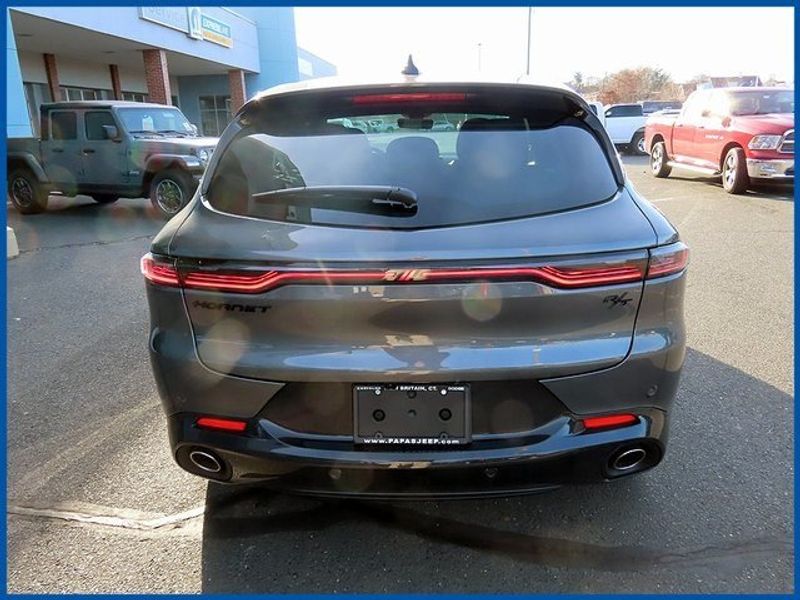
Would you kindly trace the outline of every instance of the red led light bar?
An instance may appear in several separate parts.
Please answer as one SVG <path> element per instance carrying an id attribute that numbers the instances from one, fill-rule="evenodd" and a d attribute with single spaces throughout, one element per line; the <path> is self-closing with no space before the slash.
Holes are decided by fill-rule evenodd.
<path id="1" fill-rule="evenodd" d="M 598 417 L 592 417 L 583 419 L 582 422 L 586 430 L 592 430 L 617 427 L 629 425 L 636 423 L 638 419 L 634 414 L 617 414 Z"/>
<path id="2" fill-rule="evenodd" d="M 444 281 L 462 281 L 509 280 L 534 281 L 558 288 L 578 288 L 609 285 L 641 281 L 645 275 L 642 262 L 636 262 L 610 266 L 574 267 L 564 268 L 551 266 L 508 268 L 438 269 L 405 269 L 337 271 L 274 271 L 225 274 L 203 271 L 193 271 L 183 275 L 182 283 L 185 288 L 202 289 L 240 293 L 262 293 L 284 285 L 297 284 L 373 284 L 378 283 L 393 284 L 434 283 Z"/>
<path id="3" fill-rule="evenodd" d="M 140 265 L 140 269 L 146 280 L 158 285 L 167 286 L 179 286 L 180 284 L 178 273 L 176 269 L 172 264 L 168 264 L 164 262 L 157 262 L 155 258 L 149 253 L 141 257 Z"/>
<path id="4" fill-rule="evenodd" d="M 457 92 L 417 92 L 415 93 L 375 94 L 357 95 L 352 98 L 352 103 L 356 105 L 384 104 L 437 102 L 446 103 L 460 103 L 466 101 L 466 94 Z"/>
<path id="5" fill-rule="evenodd" d="M 238 433 L 244 432 L 248 422 L 239 420 L 210 417 L 199 417 L 196 424 L 199 428 L 212 430 L 223 431 Z"/>

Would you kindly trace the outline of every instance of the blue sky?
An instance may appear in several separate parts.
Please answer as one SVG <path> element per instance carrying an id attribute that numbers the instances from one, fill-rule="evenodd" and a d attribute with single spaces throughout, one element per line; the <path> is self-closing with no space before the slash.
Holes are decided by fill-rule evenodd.
<path id="1" fill-rule="evenodd" d="M 593 77 L 628 67 L 651 66 L 665 68 L 679 82 L 701 73 L 712 75 L 756 74 L 791 81 L 793 77 L 794 38 L 792 8 L 686 8 L 534 8 L 532 24 L 532 74 L 543 80 L 567 81 L 576 70 Z M 470 73 L 478 71 L 479 43 L 481 74 L 513 78 L 525 72 L 528 8 L 448 8 L 376 8 L 296 8 L 296 22 L 299 45 L 335 63 L 343 76 L 378 76 L 388 71 L 394 74 L 403 66 L 407 53 L 412 52 L 420 69 L 428 75 Z"/>

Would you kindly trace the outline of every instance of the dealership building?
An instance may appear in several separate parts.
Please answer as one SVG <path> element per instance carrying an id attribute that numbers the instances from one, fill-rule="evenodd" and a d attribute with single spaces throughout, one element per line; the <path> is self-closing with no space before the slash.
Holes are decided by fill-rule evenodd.
<path id="1" fill-rule="evenodd" d="M 289 7 L 184 7 L 162 6 L 158 7 L 11 7 L 7 11 L 7 137 L 35 136 L 39 129 L 38 112 L 40 103 L 58 100 L 79 100 L 112 99 L 156 102 L 178 106 L 204 135 L 217 136 L 245 100 L 260 90 L 282 83 L 336 74 L 332 64 L 298 47 L 296 40 L 293 9 Z"/>

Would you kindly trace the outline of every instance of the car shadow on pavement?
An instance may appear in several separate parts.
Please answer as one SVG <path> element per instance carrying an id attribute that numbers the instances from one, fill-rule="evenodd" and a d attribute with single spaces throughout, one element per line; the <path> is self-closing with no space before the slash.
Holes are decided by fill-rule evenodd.
<path id="1" fill-rule="evenodd" d="M 689 350 L 683 380 L 672 416 L 670 444 L 665 461 L 650 473 L 606 484 L 565 487 L 545 494 L 503 499 L 433 502 L 374 502 L 302 498 L 275 493 L 258 486 L 208 485 L 203 535 L 202 574 L 204 592 L 459 592 L 624 591 L 647 592 L 735 591 L 751 585 L 753 591 L 788 591 L 792 584 L 792 396 L 696 350 Z M 745 571 L 749 579 L 739 587 L 733 580 Z M 569 577 L 552 577 L 565 569 Z"/>

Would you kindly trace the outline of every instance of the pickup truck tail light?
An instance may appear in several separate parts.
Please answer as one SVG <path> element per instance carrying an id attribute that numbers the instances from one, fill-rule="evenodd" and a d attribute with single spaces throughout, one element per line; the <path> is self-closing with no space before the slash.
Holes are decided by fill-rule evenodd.
<path id="1" fill-rule="evenodd" d="M 653 279 L 674 274 L 684 270 L 687 267 L 689 259 L 689 250 L 687 246 L 680 242 L 663 247 L 654 249 L 650 251 L 650 257 L 647 274 L 647 279 Z"/>

